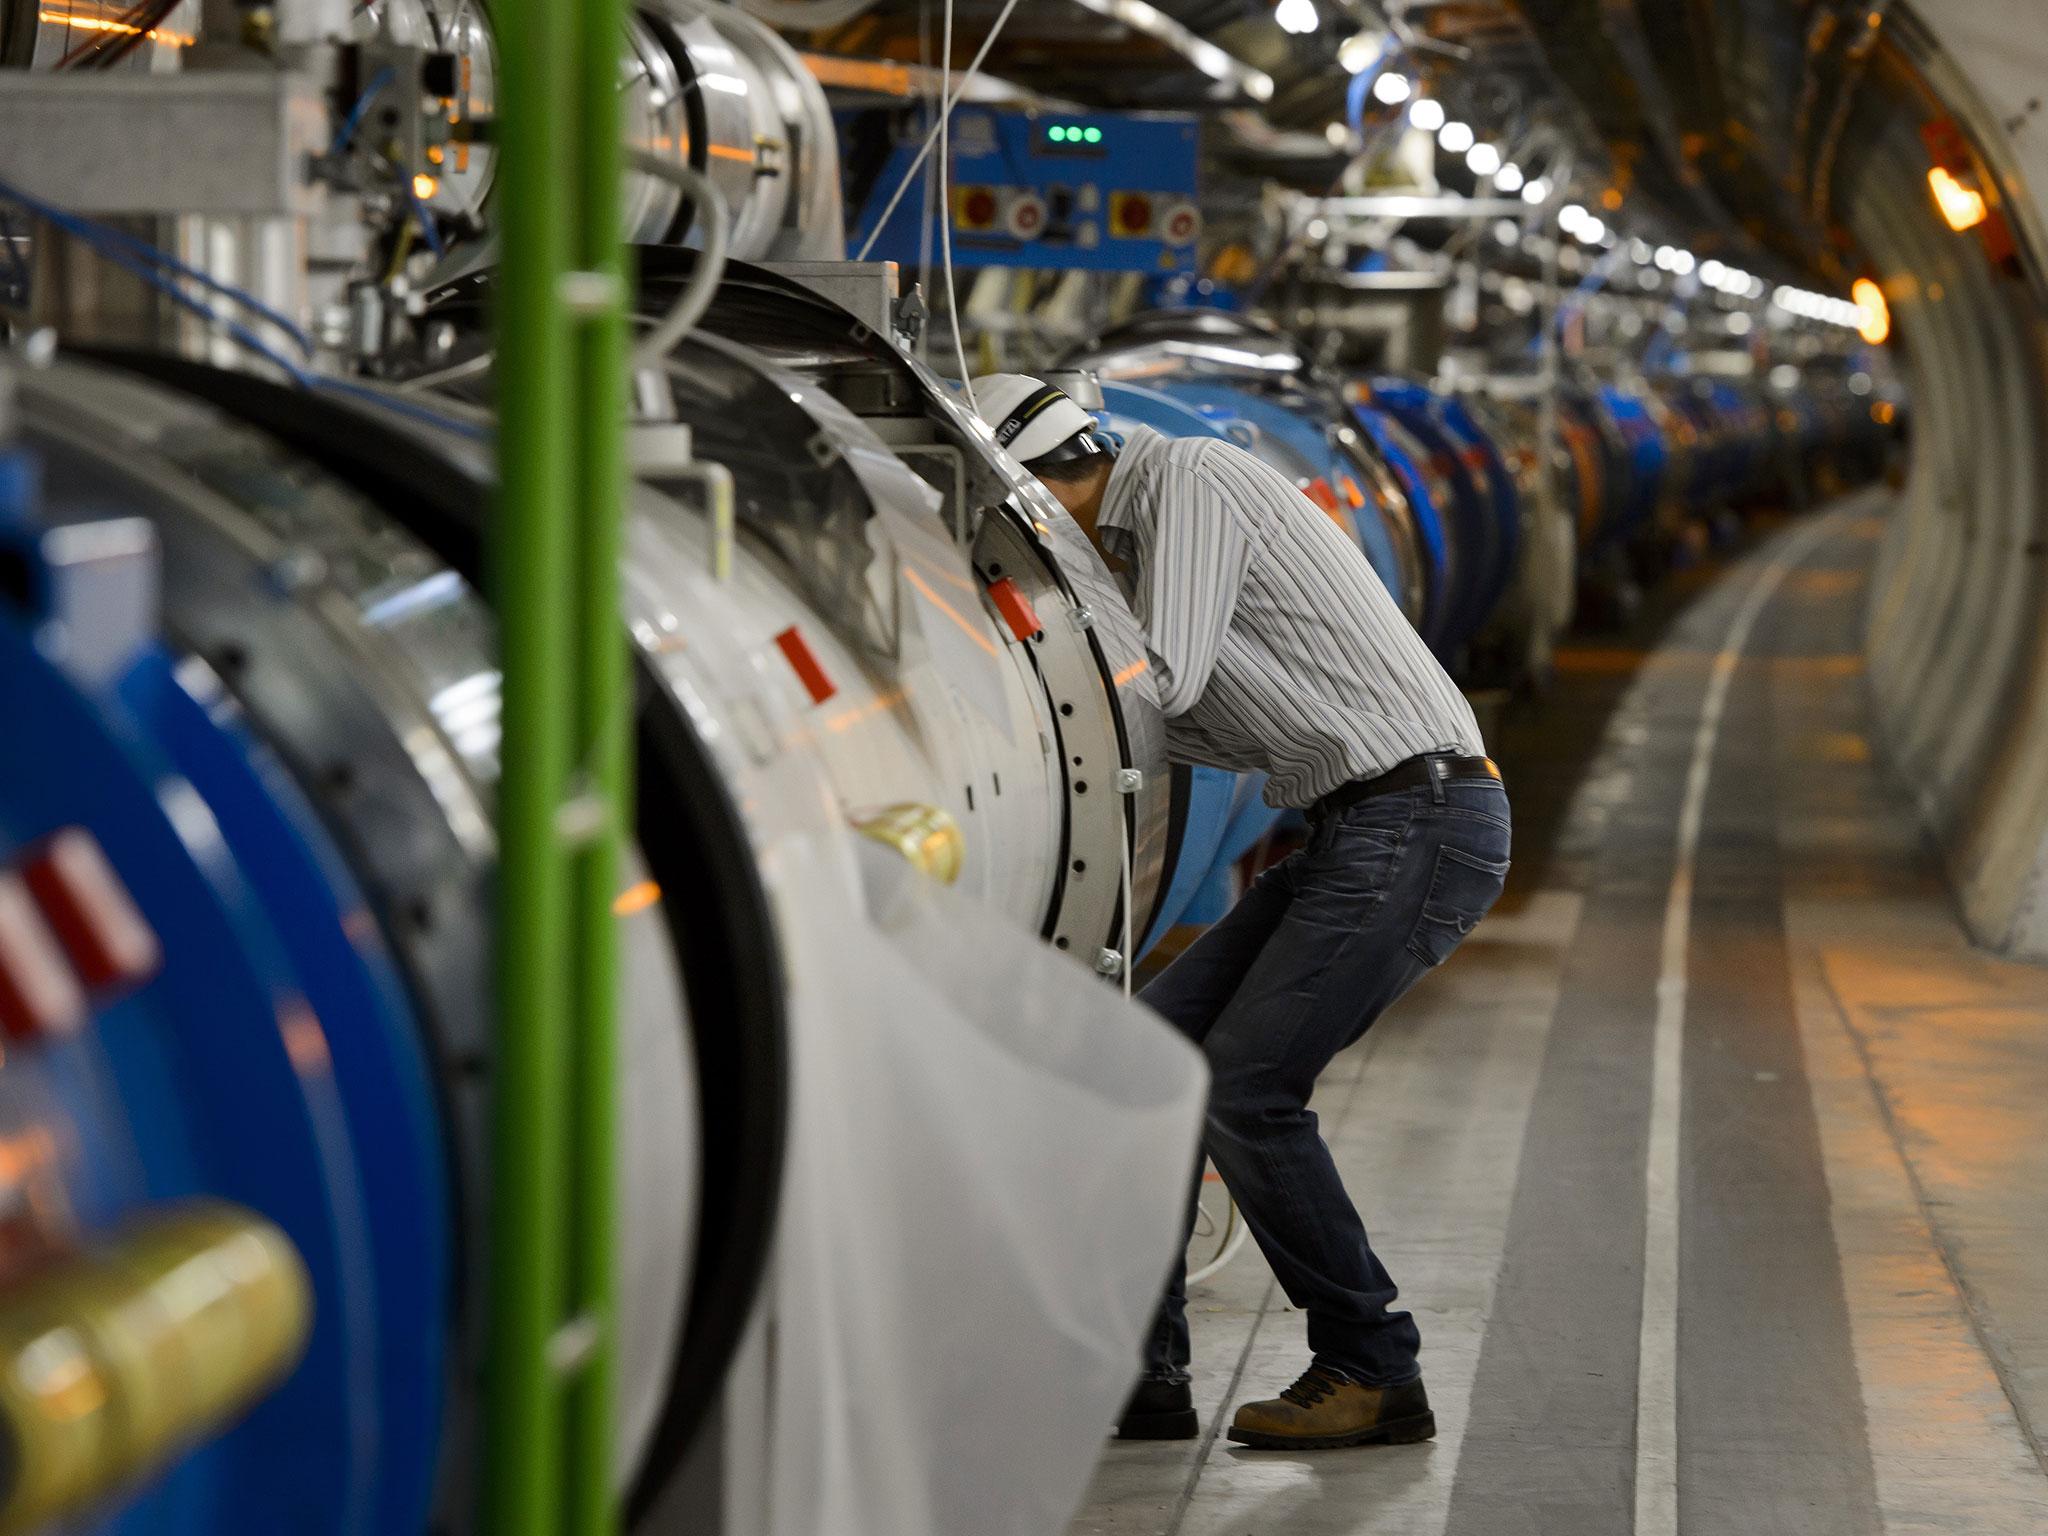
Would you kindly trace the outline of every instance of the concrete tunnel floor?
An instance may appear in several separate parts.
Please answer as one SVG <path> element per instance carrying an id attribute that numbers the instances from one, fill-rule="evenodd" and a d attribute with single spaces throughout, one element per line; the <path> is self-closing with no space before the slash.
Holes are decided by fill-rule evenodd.
<path id="1" fill-rule="evenodd" d="M 1566 652 L 1542 710 L 1507 722 L 1496 744 L 1517 804 L 1516 867 L 1503 903 L 1459 953 L 1331 1067 L 1314 1104 L 1351 1192 L 1419 1323 L 1439 1434 L 1431 1445 L 1292 1454 L 1246 1450 L 1221 1438 L 1236 1403 L 1274 1394 L 1307 1363 L 1304 1328 L 1253 1245 L 1192 1297 L 1201 1438 L 1182 1444 L 1109 1444 L 1073 1536 L 1610 1536 L 1844 1536 L 2048 1531 L 2048 969 L 2005 963 L 1971 946 L 1914 809 L 1873 752 L 1863 690 L 1862 613 L 1886 504 L 1873 493 L 1789 522 L 1637 624 L 1650 643 L 1581 644 Z M 1694 859 L 1682 859 L 1681 815 L 1696 754 L 1708 763 Z M 1675 878 L 1691 879 L 1690 933 L 1674 961 L 1665 931 Z M 1659 1093 L 1660 1000 L 1680 999 L 1682 1036 L 1667 1034 Z M 1717 690 L 1724 705 L 1711 751 L 1702 748 L 1702 711 Z"/>

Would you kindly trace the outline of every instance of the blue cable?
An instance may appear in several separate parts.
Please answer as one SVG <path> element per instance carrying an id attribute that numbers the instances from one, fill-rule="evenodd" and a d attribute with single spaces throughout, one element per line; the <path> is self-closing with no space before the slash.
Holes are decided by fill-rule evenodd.
<path id="1" fill-rule="evenodd" d="M 273 364 L 299 388 L 344 395 L 369 402 L 385 410 L 473 440 L 484 440 L 492 436 L 488 428 L 453 418 L 412 402 L 309 370 L 278 351 L 249 328 L 177 286 L 159 270 L 104 245 L 92 244 L 96 255 L 156 289 L 184 309 L 218 327 L 249 352 Z"/>
<path id="2" fill-rule="evenodd" d="M 309 355 L 315 350 L 309 337 L 289 318 L 243 290 L 238 289 L 121 230 L 59 208 L 0 180 L 0 199 L 12 203 L 82 241 L 110 261 L 123 252 L 129 260 L 145 262 L 176 274 L 234 301 L 274 325 L 291 338 L 301 351 Z"/>
<path id="3" fill-rule="evenodd" d="M 388 66 L 376 72 L 362 91 L 337 131 L 330 153 L 339 155 L 349 148 L 372 102 L 394 79 L 393 68 Z M 400 185 L 428 247 L 437 258 L 445 253 L 445 248 L 432 215 L 413 189 L 410 178 L 401 166 L 394 166 Z"/>
<path id="4" fill-rule="evenodd" d="M 181 307 L 221 328 L 240 345 L 272 362 L 296 380 L 304 370 L 242 324 L 180 288 L 160 271 L 137 259 L 88 238 L 88 244 L 99 257 L 156 289 Z"/>
<path id="5" fill-rule="evenodd" d="M 431 252 L 437 257 L 445 255 L 445 246 L 439 235 L 433 215 L 414 189 L 412 182 L 401 167 L 398 172 L 402 188 L 423 236 Z"/>
<path id="6" fill-rule="evenodd" d="M 1346 96 L 1346 118 L 1348 125 L 1354 133 L 1362 134 L 1367 95 L 1394 59 L 1402 52 L 1390 38 L 1371 62 L 1351 77 Z"/>
<path id="7" fill-rule="evenodd" d="M 291 320 L 240 289 L 228 285 L 127 233 L 67 212 L 0 180 L 0 201 L 13 203 L 84 243 L 97 256 L 159 291 L 182 308 L 224 331 L 239 346 L 273 364 L 300 388 L 344 395 L 371 403 L 384 410 L 472 440 L 489 439 L 489 429 L 444 415 L 416 403 L 311 371 L 284 355 L 245 325 L 179 287 L 166 273 L 189 279 L 240 304 L 284 331 L 309 356 L 314 350 L 309 337 Z M 360 120 L 362 110 L 390 73 L 382 71 L 350 116 L 336 145 L 344 144 Z M 442 247 L 426 211 L 408 185 L 406 190 L 422 220 L 429 244 L 438 253 Z M 7 243 L 14 262 L 26 280 L 27 270 L 10 239 Z"/>
<path id="8" fill-rule="evenodd" d="M 349 147 L 372 101 L 394 78 L 392 67 L 387 66 L 376 73 L 363 90 L 340 126 L 330 152 L 338 155 Z"/>

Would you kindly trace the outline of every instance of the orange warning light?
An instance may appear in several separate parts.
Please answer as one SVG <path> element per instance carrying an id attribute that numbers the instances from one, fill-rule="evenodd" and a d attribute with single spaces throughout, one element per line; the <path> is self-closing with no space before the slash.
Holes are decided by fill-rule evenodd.
<path id="1" fill-rule="evenodd" d="M 1955 232 L 1965 232 L 1984 222 L 1988 214 L 1988 206 L 1982 193 L 1966 185 L 1945 167 L 1937 166 L 1929 170 L 1928 181 L 1936 203 L 1945 220 Z"/>
<path id="2" fill-rule="evenodd" d="M 656 904 L 661 898 L 661 887 L 654 880 L 642 880 L 627 888 L 615 898 L 612 907 L 614 914 L 621 917 L 630 916 L 646 910 Z"/>
<path id="3" fill-rule="evenodd" d="M 1869 277 L 1857 279 L 1852 288 L 1852 296 L 1860 312 L 1859 331 L 1864 340 L 1873 345 L 1885 343 L 1891 332 L 1891 320 L 1887 298 L 1880 285 Z"/>

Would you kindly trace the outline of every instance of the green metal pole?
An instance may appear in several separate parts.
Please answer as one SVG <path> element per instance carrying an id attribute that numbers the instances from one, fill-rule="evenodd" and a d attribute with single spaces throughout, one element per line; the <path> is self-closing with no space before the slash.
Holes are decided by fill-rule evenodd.
<path id="1" fill-rule="evenodd" d="M 578 269 L 595 278 L 573 342 L 579 409 L 573 421 L 576 437 L 578 744 L 590 791 L 606 809 L 602 834 L 581 851 L 572 888 L 577 936 L 573 1234 L 569 1280 L 572 1309 L 596 1325 L 594 1351 L 570 1386 L 564 1531 L 567 1536 L 613 1536 L 619 1524 L 612 1479 L 615 1322 L 618 921 L 612 909 L 618 885 L 621 843 L 631 825 L 629 661 L 620 607 L 620 563 L 627 474 L 625 436 L 629 375 L 625 306 L 627 262 L 622 236 L 622 119 L 618 83 L 624 22 L 624 0 L 575 0 L 583 22 L 577 55 L 579 196 L 573 229 Z"/>
<path id="2" fill-rule="evenodd" d="M 569 1012 L 567 866 L 556 824 L 570 781 L 574 697 L 570 640 L 573 609 L 571 330 L 561 288 L 571 254 L 570 72 L 559 67 L 574 39 L 574 10 L 556 0 L 496 0 L 498 153 L 495 218 L 504 244 L 497 301 L 499 491 L 490 546 L 504 679 L 496 971 L 500 1026 L 493 1066 L 489 1286 L 481 1530 L 491 1536 L 556 1536 L 562 1492 L 560 1395 L 548 1348 L 563 1320 Z"/>

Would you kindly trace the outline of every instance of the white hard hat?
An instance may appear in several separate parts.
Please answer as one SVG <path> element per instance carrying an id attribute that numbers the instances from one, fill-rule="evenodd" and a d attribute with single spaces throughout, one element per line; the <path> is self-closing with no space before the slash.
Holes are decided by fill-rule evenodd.
<path id="1" fill-rule="evenodd" d="M 1112 442 L 1100 432 L 1096 419 L 1062 390 L 1035 377 L 1018 374 L 990 374 L 973 380 L 973 396 L 979 413 L 1001 445 L 1026 466 L 1053 463 L 1098 454 L 1114 454 Z"/>

